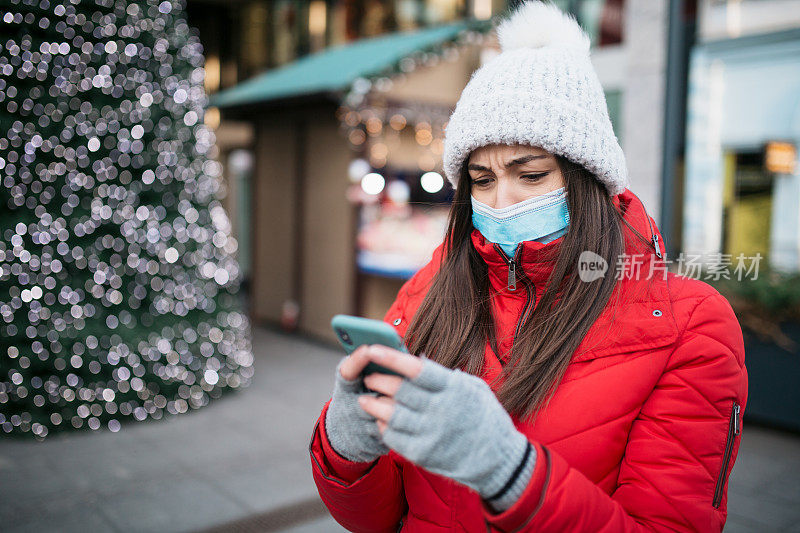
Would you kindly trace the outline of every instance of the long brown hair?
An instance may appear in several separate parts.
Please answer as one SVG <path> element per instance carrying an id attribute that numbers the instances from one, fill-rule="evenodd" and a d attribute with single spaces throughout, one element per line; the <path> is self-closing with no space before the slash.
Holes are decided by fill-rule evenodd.
<path id="1" fill-rule="evenodd" d="M 608 274 L 592 282 L 583 282 L 576 276 L 579 255 L 585 250 L 592 250 L 613 266 L 625 250 L 622 222 L 627 225 L 605 188 L 588 170 L 556 154 L 565 183 L 570 223 L 559 250 L 552 259 L 553 267 L 544 292 L 514 339 L 508 363 L 504 367 L 497 396 L 508 412 L 527 419 L 547 404 L 564 374 L 574 352 L 611 297 L 617 282 L 617 276 Z M 484 352 L 487 339 L 495 351 L 497 344 L 493 322 L 487 265 L 472 244 L 470 236 L 472 231 L 471 180 L 463 167 L 459 184 L 450 209 L 442 262 L 406 333 L 406 344 L 411 353 L 420 353 L 445 366 L 480 375 L 484 364 Z"/>

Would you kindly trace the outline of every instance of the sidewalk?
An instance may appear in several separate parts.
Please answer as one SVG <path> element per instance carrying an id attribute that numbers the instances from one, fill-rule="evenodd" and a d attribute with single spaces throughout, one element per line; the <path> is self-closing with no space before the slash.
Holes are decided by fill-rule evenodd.
<path id="1" fill-rule="evenodd" d="M 264 329 L 255 329 L 253 343 L 257 358 L 254 381 L 250 388 L 224 396 L 203 409 L 166 420 L 124 424 L 120 432 L 71 433 L 53 436 L 42 443 L 0 438 L 0 531 L 77 531 L 163 532 L 196 531 L 270 512 L 273 523 L 259 531 L 280 531 L 279 525 L 327 516 L 312 480 L 308 446 L 315 421 L 332 390 L 334 369 L 343 352 Z M 329 518 L 317 523 L 316 531 L 345 531 Z"/>
<path id="2" fill-rule="evenodd" d="M 333 371 L 343 351 L 259 327 L 253 332 L 257 368 L 253 385 L 245 390 L 230 394 L 199 411 L 167 420 L 125 424 L 120 432 L 74 433 L 52 436 L 42 443 L 0 438 L 0 529 L 7 532 L 38 531 L 254 531 L 294 533 L 344 532 L 326 513 L 313 483 L 307 449 L 313 425 L 332 388 Z M 729 491 L 729 516 L 726 532 L 800 530 L 800 436 L 745 425 L 740 453 L 732 475 Z"/>

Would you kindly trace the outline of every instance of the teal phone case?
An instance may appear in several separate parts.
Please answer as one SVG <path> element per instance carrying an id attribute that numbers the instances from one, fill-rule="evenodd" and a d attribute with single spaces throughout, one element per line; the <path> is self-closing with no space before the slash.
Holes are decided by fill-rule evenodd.
<path id="1" fill-rule="evenodd" d="M 342 314 L 336 314 L 331 321 L 331 325 L 340 343 L 348 354 L 352 353 L 357 347 L 363 344 L 380 344 L 408 353 L 401 338 L 392 326 L 383 321 Z M 370 361 L 363 371 L 364 375 L 375 372 L 396 375 L 402 375 Z"/>

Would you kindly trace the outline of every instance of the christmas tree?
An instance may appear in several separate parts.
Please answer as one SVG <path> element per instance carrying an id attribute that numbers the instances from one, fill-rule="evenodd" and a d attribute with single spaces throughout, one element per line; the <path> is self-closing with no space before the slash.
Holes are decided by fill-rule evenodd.
<path id="1" fill-rule="evenodd" d="M 220 165 L 211 156 L 215 137 L 202 121 L 205 102 L 202 46 L 187 24 L 180 1 L 62 0 L 7 0 L 0 9 L 0 323 L 0 432 L 30 434 L 42 438 L 60 428 L 119 429 L 124 419 L 160 418 L 203 406 L 226 390 L 245 386 L 251 381 L 253 361 L 247 316 L 241 311 L 236 244 L 227 215 L 219 203 Z"/>

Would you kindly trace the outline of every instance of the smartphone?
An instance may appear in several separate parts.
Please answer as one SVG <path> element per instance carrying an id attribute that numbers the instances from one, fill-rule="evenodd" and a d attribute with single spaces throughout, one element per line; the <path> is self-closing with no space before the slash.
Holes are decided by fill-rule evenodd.
<path id="1" fill-rule="evenodd" d="M 383 321 L 348 315 L 338 314 L 331 319 L 332 327 L 337 337 L 347 353 L 351 353 L 359 346 L 363 344 L 380 344 L 408 353 L 401 338 L 392 326 Z M 362 376 L 375 372 L 401 376 L 401 374 L 370 361 L 362 372 Z"/>

